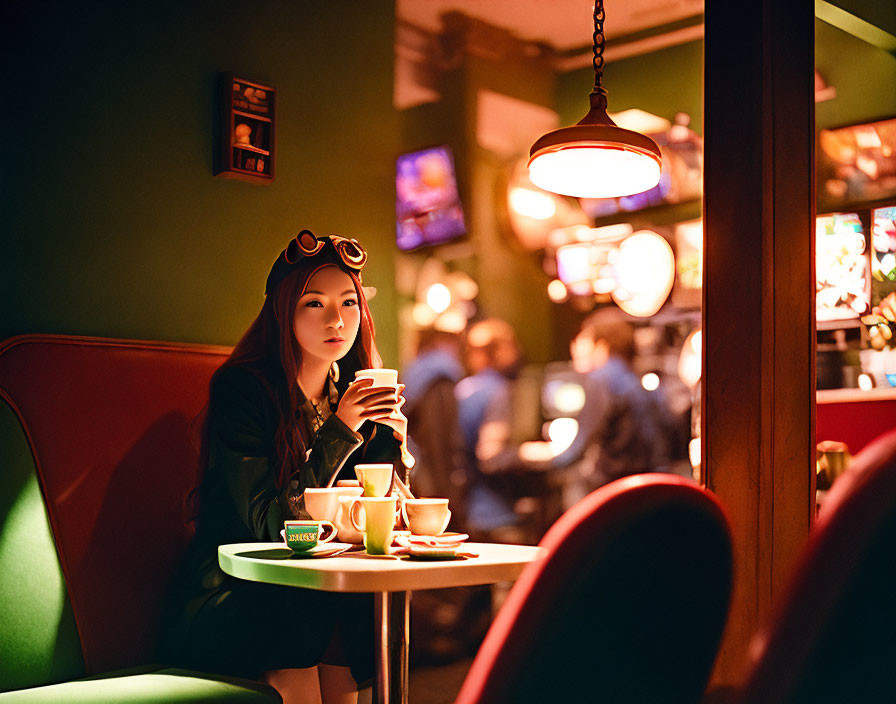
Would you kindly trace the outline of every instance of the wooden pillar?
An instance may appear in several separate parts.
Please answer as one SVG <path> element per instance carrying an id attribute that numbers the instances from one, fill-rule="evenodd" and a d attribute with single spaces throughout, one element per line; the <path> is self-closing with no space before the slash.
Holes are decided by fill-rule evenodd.
<path id="1" fill-rule="evenodd" d="M 808 532 L 814 507 L 815 337 L 814 316 L 814 17 L 812 0 L 759 0 L 749 3 L 705 3 L 704 105 L 705 167 L 704 224 L 705 228 L 702 443 L 705 481 L 727 507 L 735 539 L 735 588 L 729 621 L 713 680 L 717 684 L 736 684 L 744 676 L 750 640 L 767 620 L 773 601 L 784 586 Z"/>

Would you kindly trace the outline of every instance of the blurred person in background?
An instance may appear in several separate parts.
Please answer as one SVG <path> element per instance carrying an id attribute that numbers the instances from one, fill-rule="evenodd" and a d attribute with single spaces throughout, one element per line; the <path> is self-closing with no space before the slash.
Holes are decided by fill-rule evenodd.
<path id="1" fill-rule="evenodd" d="M 533 469 L 561 469 L 583 460 L 588 464 L 586 480 L 589 491 L 623 476 L 645 472 L 665 471 L 669 464 L 669 448 L 662 408 L 642 385 L 631 366 L 635 351 L 633 326 L 616 309 L 601 309 L 587 318 L 569 346 L 574 369 L 584 375 L 585 403 L 578 417 L 578 429 L 570 445 L 557 455 L 549 442 L 526 442 L 519 447 L 519 457 L 522 463 Z"/>
<path id="2" fill-rule="evenodd" d="M 506 321 L 495 319 L 486 319 L 473 324 L 467 331 L 465 356 L 470 375 L 459 382 L 455 390 L 458 406 L 458 415 L 470 470 L 467 494 L 467 524 L 471 533 L 486 534 L 494 538 L 496 531 L 516 525 L 519 519 L 513 510 L 512 501 L 490 486 L 487 474 L 506 470 L 510 465 L 504 458 L 516 459 L 515 447 L 509 454 L 508 450 L 513 410 L 513 380 L 521 368 L 522 356 L 515 332 Z"/>
<path id="3" fill-rule="evenodd" d="M 458 407 L 455 397 L 455 387 L 465 373 L 461 361 L 461 340 L 457 334 L 433 329 L 419 331 L 417 356 L 403 369 L 402 378 L 406 386 L 404 394 L 406 401 L 403 411 L 408 418 L 408 441 L 410 450 L 417 460 L 412 476 L 412 490 L 418 497 L 448 497 L 452 513 L 452 528 L 461 531 L 465 530 L 465 493 L 468 474 L 464 442 L 458 421 Z"/>
<path id="4" fill-rule="evenodd" d="M 452 514 L 449 529 L 467 533 L 466 509 L 466 494 L 469 472 L 464 441 L 458 421 L 458 406 L 455 396 L 455 386 L 465 374 L 461 361 L 463 341 L 458 334 L 432 329 L 419 331 L 416 356 L 403 370 L 405 404 L 402 410 L 408 418 L 408 441 L 410 450 L 417 460 L 411 476 L 411 489 L 417 497 L 447 497 Z M 442 664 L 475 654 L 491 622 L 491 586 L 479 585 L 447 589 L 415 590 L 411 605 L 411 639 L 415 644 L 411 654 L 414 667 Z"/>

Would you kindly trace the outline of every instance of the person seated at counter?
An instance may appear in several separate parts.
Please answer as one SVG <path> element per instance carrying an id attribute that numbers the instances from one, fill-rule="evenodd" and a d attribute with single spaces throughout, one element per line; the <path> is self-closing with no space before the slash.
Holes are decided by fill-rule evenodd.
<path id="1" fill-rule="evenodd" d="M 356 241 L 334 236 L 319 238 L 304 229 L 278 257 L 268 277 L 262 310 L 212 380 L 202 443 L 204 470 L 197 495 L 196 531 L 170 599 L 165 658 L 174 664 L 208 672 L 265 680 L 290 704 L 302 702 L 357 702 L 358 684 L 372 679 L 374 668 L 373 604 L 371 595 L 340 594 L 245 581 L 227 575 L 218 567 L 217 550 L 220 544 L 247 542 L 279 542 L 284 519 L 304 518 L 302 495 L 306 487 L 326 486 L 334 477 L 352 478 L 356 462 L 398 462 L 407 427 L 400 390 L 371 388 L 371 379 L 353 380 L 357 370 L 382 366 L 374 339 L 373 324 L 359 275 L 368 256 Z"/>
<path id="2" fill-rule="evenodd" d="M 538 441 L 523 443 L 518 450 L 518 461 L 532 469 L 554 469 L 565 468 L 584 459 L 588 463 L 586 479 L 589 491 L 626 475 L 663 470 L 668 466 L 668 444 L 658 406 L 643 387 L 631 367 L 635 352 L 633 327 L 616 309 L 603 309 L 594 313 L 585 320 L 569 346 L 574 369 L 584 375 L 585 403 L 577 419 L 578 428 L 572 443 L 556 456 L 551 443 Z"/>
<path id="3" fill-rule="evenodd" d="M 458 406 L 458 417 L 465 444 L 470 477 L 468 485 L 466 513 L 469 531 L 494 537 L 494 533 L 517 524 L 520 520 L 513 509 L 511 500 L 490 486 L 488 475 L 500 472 L 509 467 L 502 462 L 502 453 L 509 441 L 514 409 L 512 401 L 513 379 L 519 371 L 523 359 L 514 329 L 505 321 L 497 319 L 485 319 L 472 324 L 466 334 L 465 360 L 471 374 L 458 383 L 455 390 Z"/>
<path id="4" fill-rule="evenodd" d="M 408 419 L 408 443 L 410 452 L 417 460 L 413 475 L 413 490 L 420 497 L 447 497 L 452 507 L 452 528 L 465 533 L 466 486 L 468 479 L 467 457 L 458 419 L 458 406 L 455 395 L 455 387 L 464 374 L 461 358 L 461 344 L 457 334 L 432 328 L 419 331 L 416 357 L 404 368 L 402 377 L 406 383 L 404 412 Z"/>

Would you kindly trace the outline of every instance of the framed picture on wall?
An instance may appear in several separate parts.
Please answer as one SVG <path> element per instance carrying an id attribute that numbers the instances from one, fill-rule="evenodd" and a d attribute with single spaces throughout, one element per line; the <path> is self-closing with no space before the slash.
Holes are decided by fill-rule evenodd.
<path id="1" fill-rule="evenodd" d="M 255 182 L 268 183 L 274 179 L 275 155 L 276 90 L 270 86 L 236 77 L 229 73 L 220 76 L 220 145 L 216 160 L 215 175 L 227 178 L 236 178 Z"/>
<path id="2" fill-rule="evenodd" d="M 896 117 L 887 119 L 837 128 L 820 130 L 817 154 L 817 194 L 818 212 L 832 211 L 896 197 Z"/>

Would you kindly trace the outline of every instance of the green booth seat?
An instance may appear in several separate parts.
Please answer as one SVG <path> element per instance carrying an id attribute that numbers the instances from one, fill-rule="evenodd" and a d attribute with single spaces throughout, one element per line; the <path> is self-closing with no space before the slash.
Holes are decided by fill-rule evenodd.
<path id="1" fill-rule="evenodd" d="M 86 676 L 76 627 L 28 443 L 19 421 L 8 404 L 0 401 L 0 575 L 0 691 L 36 686 Z"/>
<path id="2" fill-rule="evenodd" d="M 198 704 L 212 702 L 224 704 L 269 704 L 283 701 L 274 689 L 260 683 L 176 669 L 163 669 L 152 672 L 134 673 L 112 673 L 102 676 L 0 694 L 0 701 L 4 704 L 119 704 L 123 702 L 130 704 Z"/>

